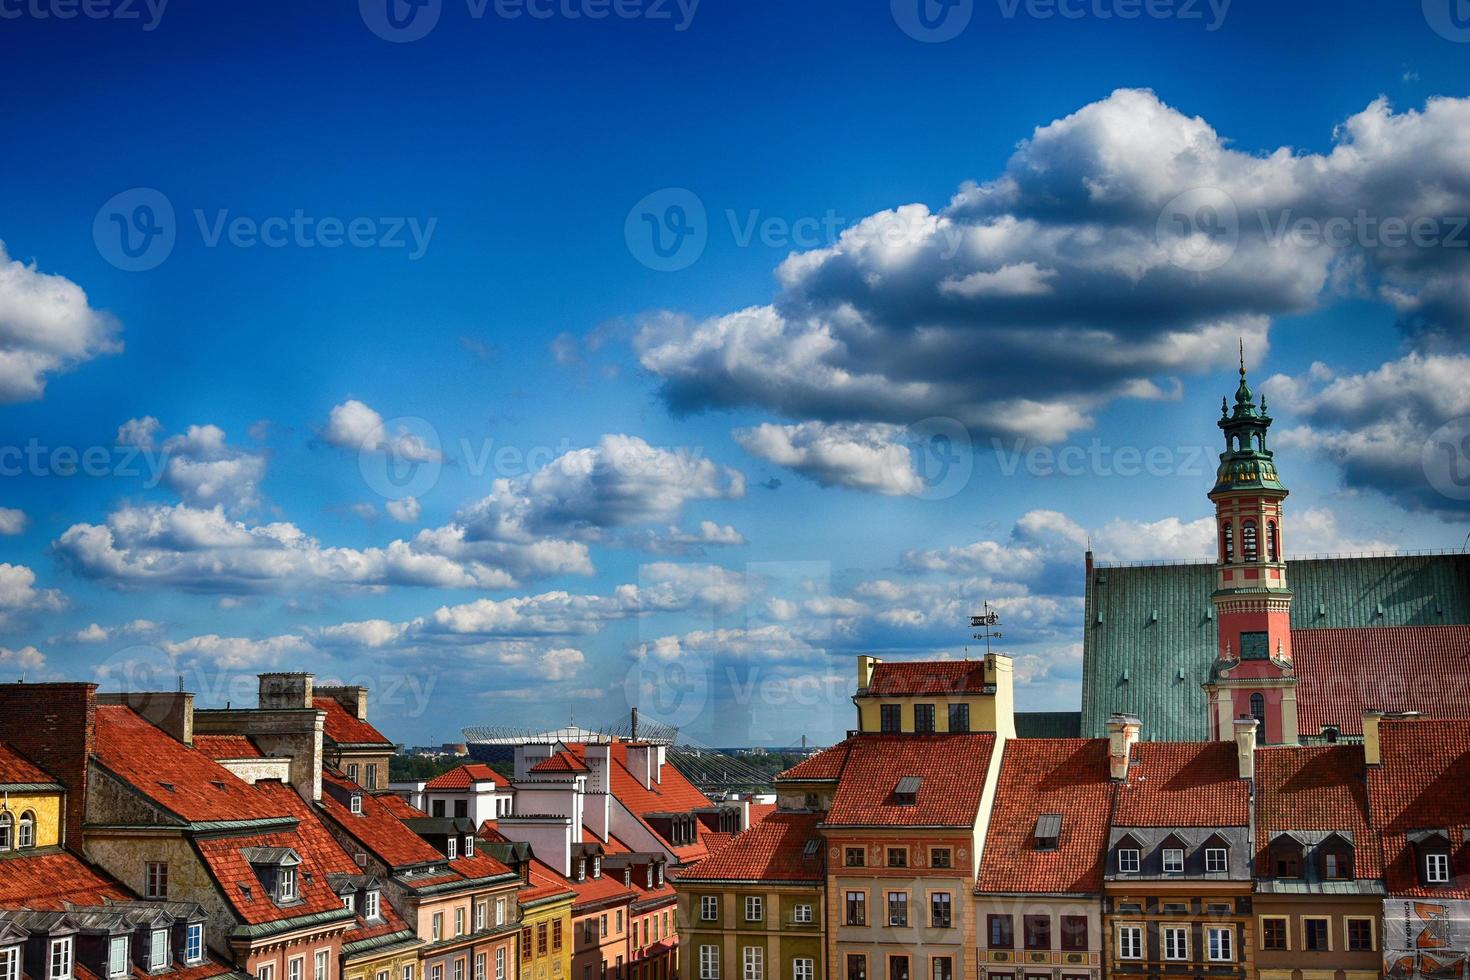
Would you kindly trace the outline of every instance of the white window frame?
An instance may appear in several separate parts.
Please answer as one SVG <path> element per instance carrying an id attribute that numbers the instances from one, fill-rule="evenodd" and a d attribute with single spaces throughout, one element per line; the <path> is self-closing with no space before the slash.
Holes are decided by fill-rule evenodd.
<path id="1" fill-rule="evenodd" d="M 503 946 L 496 949 L 496 961 L 495 980 L 505 980 L 506 974 L 506 950 Z"/>
<path id="2" fill-rule="evenodd" d="M 719 980 L 719 947 L 715 945 L 700 945 L 699 950 L 699 974 L 700 980 Z"/>
<path id="3" fill-rule="evenodd" d="M 1210 927 L 1207 931 L 1207 958 L 1209 962 L 1234 962 L 1234 929 L 1230 927 Z"/>
<path id="4" fill-rule="evenodd" d="M 74 937 L 66 936 L 52 940 L 49 947 L 48 974 L 49 980 L 71 980 L 74 972 Z"/>
<path id="5" fill-rule="evenodd" d="M 204 933 L 205 927 L 203 923 L 190 923 L 186 929 L 185 952 L 185 960 L 187 964 L 196 964 L 202 962 L 204 957 Z"/>
<path id="6" fill-rule="evenodd" d="M 475 852 L 474 840 L 474 836 L 466 836 L 464 844 L 464 857 L 473 857 Z"/>
<path id="7" fill-rule="evenodd" d="M 434 913 L 431 919 L 431 937 L 433 941 L 438 941 L 444 938 L 443 926 L 444 924 L 444 913 L 441 911 Z"/>
<path id="8" fill-rule="evenodd" d="M 1117 853 L 1118 873 L 1123 874 L 1138 874 L 1140 863 L 1140 851 L 1135 848 L 1120 848 Z"/>
<path id="9" fill-rule="evenodd" d="M 129 952 L 129 938 L 126 934 L 118 936 L 109 936 L 108 947 L 107 976 L 111 978 L 125 977 L 130 973 Z"/>
<path id="10" fill-rule="evenodd" d="M 1162 927 L 1162 944 L 1163 958 L 1167 961 L 1187 961 L 1189 957 L 1189 927 L 1180 925 L 1167 925 Z"/>
<path id="11" fill-rule="evenodd" d="M 169 929 L 155 929 L 150 932 L 149 961 L 149 971 L 157 971 L 165 969 L 169 963 Z"/>
<path id="12" fill-rule="evenodd" d="M 331 980 L 330 965 L 330 949 L 319 949 L 314 952 L 313 963 L 313 980 Z"/>
<path id="13" fill-rule="evenodd" d="M 1205 854 L 1205 869 L 1207 873 L 1222 873 L 1228 871 L 1228 850 L 1224 848 L 1207 848 Z"/>
<path id="14" fill-rule="evenodd" d="M 810 958 L 799 957 L 793 959 L 793 980 L 815 980 L 814 959 Z"/>
<path id="15" fill-rule="evenodd" d="M 29 810 L 22 812 L 19 821 L 16 842 L 17 849 L 35 848 L 35 828 L 36 820 L 33 812 Z"/>
<path id="16" fill-rule="evenodd" d="M 1162 867 L 1165 874 L 1182 874 L 1184 869 L 1184 851 L 1180 848 L 1164 848 L 1162 854 Z"/>
<path id="17" fill-rule="evenodd" d="M 455 910 L 455 920 L 456 938 L 466 934 L 466 911 L 464 907 L 457 907 Z"/>
<path id="18" fill-rule="evenodd" d="M 381 913 L 381 896 L 379 891 L 375 889 L 369 889 L 364 894 L 364 904 L 363 917 L 366 919 L 375 919 L 380 917 Z"/>
<path id="19" fill-rule="evenodd" d="M 483 931 L 486 927 L 487 911 L 487 901 L 476 901 L 474 908 L 474 914 L 475 932 Z"/>
<path id="20" fill-rule="evenodd" d="M 495 923 L 497 926 L 504 925 L 506 921 L 506 910 L 507 906 L 505 898 L 498 898 L 496 901 Z"/>
<path id="21" fill-rule="evenodd" d="M 474 967 L 474 980 L 486 980 L 487 960 L 486 955 L 483 951 L 475 954 Z"/>
<path id="22" fill-rule="evenodd" d="M 415 968 L 413 963 L 403 964 L 401 980 L 415 980 Z"/>
<path id="23" fill-rule="evenodd" d="M 1143 956 L 1143 927 L 1139 925 L 1126 924 L 1118 926 L 1118 958 L 1125 960 L 1141 960 Z"/>
<path id="24" fill-rule="evenodd" d="M 292 867 L 280 867 L 278 871 L 277 888 L 280 901 L 285 902 L 294 901 L 298 898 L 296 869 Z"/>
<path id="25" fill-rule="evenodd" d="M 1449 855 L 1441 853 L 1432 853 L 1425 856 L 1425 881 L 1431 884 L 1441 884 L 1446 883 L 1450 880 L 1449 871 Z"/>
<path id="26" fill-rule="evenodd" d="M 745 919 L 746 922 L 758 922 L 764 919 L 763 896 L 746 896 L 744 905 Z"/>
<path id="27" fill-rule="evenodd" d="M 350 798 L 349 808 L 351 813 L 355 815 L 361 815 L 363 811 L 362 802 L 362 797 L 360 793 L 353 793 Z"/>
<path id="28" fill-rule="evenodd" d="M 700 917 L 701 921 L 710 922 L 718 921 L 718 912 L 719 900 L 717 896 L 702 896 L 700 902 Z"/>
<path id="29" fill-rule="evenodd" d="M 795 905 L 793 912 L 793 921 L 799 924 L 811 924 L 813 920 L 813 905 L 803 903 Z"/>
<path id="30" fill-rule="evenodd" d="M 763 980 L 764 971 L 763 966 L 763 948 L 758 946 L 745 946 L 742 951 L 742 980 Z"/>
<path id="31" fill-rule="evenodd" d="M 20 980 L 20 966 L 22 949 L 19 945 L 0 948 L 0 980 Z"/>
<path id="32" fill-rule="evenodd" d="M 265 963 L 260 965 L 256 974 L 257 980 L 274 980 L 275 970 L 275 962 Z"/>
<path id="33" fill-rule="evenodd" d="M 296 956 L 290 958 L 287 963 L 288 968 L 287 973 L 287 980 L 304 980 L 305 976 L 305 956 Z"/>
<path id="34" fill-rule="evenodd" d="M 450 860 L 454 860 L 457 856 L 457 838 L 449 837 L 447 840 L 447 856 Z"/>

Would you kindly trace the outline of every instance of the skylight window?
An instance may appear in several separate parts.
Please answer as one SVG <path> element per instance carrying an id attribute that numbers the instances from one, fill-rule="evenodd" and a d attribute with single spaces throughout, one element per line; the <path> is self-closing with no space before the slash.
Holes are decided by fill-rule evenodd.
<path id="1" fill-rule="evenodd" d="M 1035 845 L 1038 850 L 1054 850 L 1058 848 L 1063 815 L 1054 813 L 1040 814 L 1037 820 L 1034 830 Z"/>
<path id="2" fill-rule="evenodd" d="M 900 805 L 913 805 L 916 801 L 917 796 L 922 784 L 922 777 L 914 776 L 904 776 L 898 782 L 894 791 L 896 802 Z"/>

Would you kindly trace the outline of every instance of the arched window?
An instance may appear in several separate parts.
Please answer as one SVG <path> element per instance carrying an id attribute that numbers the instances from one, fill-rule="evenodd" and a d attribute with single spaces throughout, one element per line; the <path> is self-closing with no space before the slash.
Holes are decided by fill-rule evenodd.
<path id="1" fill-rule="evenodd" d="M 9 851 L 12 847 L 13 816 L 8 812 L 0 812 L 0 851 Z"/>
<path id="2" fill-rule="evenodd" d="M 1258 734 L 1258 740 L 1263 743 L 1268 742 L 1266 724 L 1265 699 L 1261 693 L 1257 692 L 1250 695 L 1250 708 L 1251 716 L 1259 723 Z"/>
<path id="3" fill-rule="evenodd" d="M 1246 562 L 1254 562 L 1258 560 L 1258 551 L 1257 528 L 1255 521 L 1249 519 L 1242 522 L 1241 544 L 1242 548 L 1242 559 Z"/>
<path id="4" fill-rule="evenodd" d="M 1233 527 L 1228 520 L 1222 524 L 1222 553 L 1224 563 L 1232 563 L 1234 559 L 1234 550 Z"/>
<path id="5" fill-rule="evenodd" d="M 34 815 L 31 811 L 24 811 L 21 816 L 19 822 L 19 830 L 17 838 L 17 848 L 31 848 L 35 846 Z"/>
<path id="6" fill-rule="evenodd" d="M 1278 550 L 1279 544 L 1277 530 L 1277 526 L 1275 521 L 1268 521 L 1267 528 L 1267 539 L 1268 557 L 1271 562 L 1278 561 Z"/>

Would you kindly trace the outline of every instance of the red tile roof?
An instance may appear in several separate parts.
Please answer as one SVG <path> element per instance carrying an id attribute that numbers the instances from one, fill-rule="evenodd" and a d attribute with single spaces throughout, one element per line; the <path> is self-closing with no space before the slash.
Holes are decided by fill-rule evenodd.
<path id="1" fill-rule="evenodd" d="M 355 814 L 326 788 L 332 785 L 344 793 L 361 792 L 355 783 L 336 771 L 328 769 L 323 772 L 324 790 L 321 801 L 322 810 L 348 834 L 390 867 L 401 868 L 444 860 L 444 855 L 404 824 L 382 797 L 367 793 L 362 794 L 360 814 Z"/>
<path id="2" fill-rule="evenodd" d="M 752 803 L 749 808 L 749 822 L 751 827 L 760 822 L 777 810 L 777 805 L 773 803 L 767 804 L 760 804 Z"/>
<path id="3" fill-rule="evenodd" d="M 194 740 L 194 748 L 214 760 L 255 758 L 262 757 L 263 753 L 259 749 L 246 735 L 195 735 Z"/>
<path id="4" fill-rule="evenodd" d="M 55 778 L 4 743 L 0 743 L 0 784 L 53 784 L 57 782 Z"/>
<path id="5" fill-rule="evenodd" d="M 844 741 L 810 756 L 777 776 L 777 780 L 786 781 L 832 781 L 838 779 L 846 763 L 851 746 L 851 741 Z"/>
<path id="6" fill-rule="evenodd" d="M 1355 877 L 1366 879 L 1381 877 L 1381 856 L 1378 834 L 1370 827 L 1366 773 L 1362 745 L 1335 745 L 1307 747 L 1265 747 L 1256 752 L 1256 822 L 1257 874 L 1270 875 L 1269 844 L 1277 833 L 1293 831 L 1348 831 L 1353 835 Z"/>
<path id="7" fill-rule="evenodd" d="M 1109 816 L 1113 791 L 1106 739 L 1011 739 L 1006 743 L 977 883 L 980 892 L 1098 893 L 1102 890 L 1103 858 L 1109 831 Z M 1056 849 L 1037 850 L 1033 836 L 1038 818 L 1044 814 L 1061 814 L 1061 831 Z"/>
<path id="8" fill-rule="evenodd" d="M 531 884 L 538 887 L 555 885 L 570 889 L 576 896 L 573 907 L 575 912 L 586 906 L 605 903 L 631 902 L 636 894 L 632 889 L 624 887 L 620 877 L 606 875 L 596 878 L 591 877 L 589 868 L 587 877 L 580 882 L 562 875 L 552 867 L 533 857 L 529 871 Z"/>
<path id="9" fill-rule="evenodd" d="M 281 817 L 280 809 L 246 783 L 196 749 L 185 746 L 125 706 L 102 705 L 96 708 L 95 760 L 157 806 L 189 822 L 227 821 Z"/>
<path id="10" fill-rule="evenodd" d="M 342 902 L 331 888 L 326 876 L 329 869 L 319 855 L 302 852 L 302 843 L 295 831 L 244 836 L 211 837 L 194 840 L 194 845 L 208 868 L 218 891 L 222 893 L 238 917 L 247 924 L 277 922 L 303 915 L 342 910 Z M 247 859 L 245 850 L 252 847 L 273 848 L 290 848 L 297 851 L 302 860 L 297 870 L 297 888 L 302 901 L 285 908 L 276 904 Z"/>
<path id="11" fill-rule="evenodd" d="M 1297 677 L 1298 731 L 1305 735 L 1318 735 L 1324 726 L 1337 726 L 1343 734 L 1361 735 L 1361 716 L 1365 710 L 1419 711 L 1439 717 L 1470 717 L 1470 625 L 1448 625 L 1292 630 L 1292 653 Z"/>
<path id="12" fill-rule="evenodd" d="M 46 911 L 61 911 L 67 904 L 96 905 L 108 900 L 127 901 L 133 897 L 105 874 L 66 851 L 48 847 L 20 856 L 12 856 L 0 861 L 0 908 L 15 908 L 22 907 Z"/>
<path id="13" fill-rule="evenodd" d="M 493 782 L 497 788 L 505 788 L 510 785 L 506 779 L 487 765 L 480 763 L 470 763 L 458 767 L 442 774 L 427 782 L 426 789 L 443 791 L 468 790 L 474 782 Z"/>
<path id="14" fill-rule="evenodd" d="M 875 665 L 866 693 L 877 696 L 895 696 L 958 693 L 981 693 L 985 686 L 984 662 L 979 660 L 936 660 L 888 663 L 883 661 Z"/>
<path id="15" fill-rule="evenodd" d="M 387 747 L 392 747 L 393 743 L 367 722 L 358 719 L 355 714 L 349 713 L 337 700 L 327 697 L 314 697 L 312 706 L 326 712 L 324 727 L 325 737 L 332 742 L 339 744 L 381 744 Z"/>
<path id="16" fill-rule="evenodd" d="M 1123 827 L 1207 827 L 1246 826 L 1249 822 L 1249 785 L 1239 777 L 1235 743 L 1231 742 L 1146 742 L 1135 745 L 1127 780 L 1119 785 L 1113 825 Z"/>
<path id="17" fill-rule="evenodd" d="M 401 797 L 391 793 L 381 793 L 374 795 L 384 809 L 400 819 L 414 819 L 428 816 L 425 812 L 414 807 Z"/>
<path id="18" fill-rule="evenodd" d="M 1373 823 L 1382 837 L 1386 881 L 1390 894 L 1415 897 L 1470 898 L 1470 844 L 1465 843 L 1465 833 L 1470 824 L 1470 719 L 1385 719 L 1380 723 L 1381 765 L 1369 769 L 1369 796 L 1372 806 Z M 1406 835 L 1417 830 L 1443 830 L 1449 834 L 1452 850 L 1452 887 L 1428 889 L 1419 884 L 1413 848 Z"/>
<path id="19" fill-rule="evenodd" d="M 532 773 L 581 773 L 590 772 L 590 768 L 580 760 L 565 750 L 561 750 L 528 769 Z"/>
<path id="20" fill-rule="evenodd" d="M 847 758 L 827 819 L 829 826 L 920 826 L 969 827 L 974 824 L 995 741 L 994 734 L 891 735 L 865 734 L 849 738 Z M 913 804 L 900 803 L 894 794 L 898 783 L 903 777 L 919 777 L 922 781 Z"/>
<path id="21" fill-rule="evenodd" d="M 734 838 L 727 847 L 689 868 L 678 870 L 677 875 L 679 881 L 774 881 L 819 883 L 823 881 L 825 870 L 823 841 L 817 827 L 825 815 L 820 812 L 777 811 Z M 817 841 L 816 853 L 807 855 L 808 841 Z"/>

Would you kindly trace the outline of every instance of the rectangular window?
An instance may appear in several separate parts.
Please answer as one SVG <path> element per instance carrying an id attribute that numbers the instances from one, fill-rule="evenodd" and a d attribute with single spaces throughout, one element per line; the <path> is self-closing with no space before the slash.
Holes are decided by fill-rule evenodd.
<path id="1" fill-rule="evenodd" d="M 443 980 L 444 972 L 442 964 L 437 964 L 430 968 L 429 975 L 430 980 Z"/>
<path id="2" fill-rule="evenodd" d="M 381 913 L 381 897 L 379 892 L 375 890 L 368 890 L 364 896 L 364 905 L 363 916 L 367 919 L 375 919 L 379 917 Z"/>
<path id="3" fill-rule="evenodd" d="M 1330 951 L 1330 920 L 1326 918 L 1303 918 L 1303 940 L 1305 949 L 1311 951 Z"/>
<path id="4" fill-rule="evenodd" d="M 1183 872 L 1183 849 L 1163 849 L 1163 872 L 1168 873 L 1175 874 Z"/>
<path id="5" fill-rule="evenodd" d="M 1135 849 L 1119 849 L 1117 853 L 1118 871 L 1124 874 L 1137 873 L 1139 869 L 1139 851 Z"/>
<path id="6" fill-rule="evenodd" d="M 994 949 L 1010 949 L 1014 948 L 1013 925 L 1012 915 L 992 914 L 987 917 L 989 939 L 988 946 Z"/>
<path id="7" fill-rule="evenodd" d="M 1288 920 L 1283 917 L 1266 917 L 1261 920 L 1262 948 L 1269 950 L 1284 951 L 1289 949 L 1288 940 Z"/>
<path id="8" fill-rule="evenodd" d="M 108 977 L 124 977 L 128 972 L 128 936 L 115 936 L 110 938 L 109 946 Z"/>
<path id="9" fill-rule="evenodd" d="M 552 947 L 553 951 L 561 951 L 563 944 L 563 923 L 561 919 L 553 920 L 552 927 Z"/>
<path id="10" fill-rule="evenodd" d="M 1374 920 L 1369 918 L 1350 918 L 1346 920 L 1348 950 L 1365 952 L 1374 950 Z"/>
<path id="11" fill-rule="evenodd" d="M 1032 950 L 1048 950 L 1052 949 L 1051 936 L 1051 919 L 1049 915 L 1025 915 L 1023 919 L 1025 949 Z"/>
<path id="12" fill-rule="evenodd" d="M 466 970 L 466 960 L 462 957 L 454 960 L 453 965 L 453 980 L 466 980 L 465 976 Z"/>
<path id="13" fill-rule="evenodd" d="M 507 950 L 504 946 L 496 949 L 495 955 L 496 959 L 495 976 L 495 980 L 506 980 Z"/>
<path id="14" fill-rule="evenodd" d="M 1234 960 L 1233 943 L 1233 930 L 1229 928 L 1209 928 L 1208 933 L 1208 957 L 1211 962 L 1228 962 Z"/>
<path id="15" fill-rule="evenodd" d="M 376 763 L 370 763 L 366 765 L 366 779 L 365 788 L 372 790 L 377 789 L 378 785 L 377 777 L 378 767 Z"/>
<path id="16" fill-rule="evenodd" d="M 608 935 L 608 917 L 606 914 L 602 914 L 599 919 L 599 930 L 601 938 L 606 938 Z"/>
<path id="17" fill-rule="evenodd" d="M 898 955 L 889 957 L 889 980 L 910 980 L 909 969 L 909 960 L 907 956 Z"/>
<path id="18" fill-rule="evenodd" d="M 948 728 L 951 733 L 965 733 L 970 731 L 970 718 L 969 705 L 964 703 L 948 705 Z"/>
<path id="19" fill-rule="evenodd" d="M 947 892 L 931 893 L 930 899 L 931 905 L 931 928 L 952 928 L 952 895 Z"/>
<path id="20" fill-rule="evenodd" d="M 257 980 L 274 980 L 275 972 L 275 967 L 274 963 L 266 963 L 260 965 L 256 974 Z"/>
<path id="21" fill-rule="evenodd" d="M 292 868 L 280 868 L 278 872 L 278 893 L 280 902 L 291 902 L 297 899 L 296 877 L 296 870 Z"/>
<path id="22" fill-rule="evenodd" d="M 20 947 L 9 947 L 0 950 L 0 980 L 19 980 L 20 976 L 19 964 L 21 951 Z"/>
<path id="23" fill-rule="evenodd" d="M 415 970 L 413 964 L 405 964 L 403 967 L 401 980 L 415 980 Z"/>
<path id="24" fill-rule="evenodd" d="M 1227 871 L 1228 865 L 1227 851 L 1222 848 L 1207 848 L 1205 854 L 1206 872 L 1211 873 L 1223 873 Z"/>
<path id="25" fill-rule="evenodd" d="M 908 893 L 901 891 L 887 893 L 888 926 L 904 927 L 908 926 Z"/>
<path id="26" fill-rule="evenodd" d="M 891 847 L 887 849 L 887 866 L 891 868 L 904 868 L 908 866 L 908 850 L 904 847 Z"/>
<path id="27" fill-rule="evenodd" d="M 288 960 L 288 980 L 303 980 L 305 968 L 305 957 L 295 957 Z"/>
<path id="28" fill-rule="evenodd" d="M 946 847 L 938 847 L 931 849 L 931 867 L 946 869 L 952 867 L 952 853 L 950 848 Z"/>
<path id="29" fill-rule="evenodd" d="M 901 732 L 902 709 L 900 704 L 881 704 L 880 709 L 880 728 L 883 733 L 896 733 Z"/>
<path id="30" fill-rule="evenodd" d="M 763 920 L 763 899 L 759 896 L 746 896 L 744 906 L 744 913 L 745 921 L 750 922 L 757 922 Z"/>
<path id="31" fill-rule="evenodd" d="M 488 903 L 484 901 L 475 902 L 474 927 L 476 932 L 483 931 L 487 926 L 487 917 Z"/>
<path id="32" fill-rule="evenodd" d="M 862 926 L 866 924 L 866 893 L 861 891 L 847 891 L 845 899 L 845 921 L 848 926 Z"/>
<path id="33" fill-rule="evenodd" d="M 846 962 L 846 970 L 847 980 L 867 980 L 867 956 L 859 954 L 848 954 Z"/>
<path id="34" fill-rule="evenodd" d="M 314 955 L 314 980 L 330 980 L 330 950 L 318 950 Z"/>
<path id="35" fill-rule="evenodd" d="M 166 862 L 147 862 L 145 876 L 145 898 L 157 900 L 167 899 L 168 895 L 168 866 Z"/>
<path id="36" fill-rule="evenodd" d="M 702 921 L 717 921 L 719 902 L 718 897 L 714 896 L 702 896 L 700 904 L 700 917 Z M 603 918 L 603 932 L 605 935 L 605 915 Z"/>
<path id="37" fill-rule="evenodd" d="M 866 849 L 859 847 L 850 847 L 845 849 L 845 865 L 849 867 L 861 867 L 865 866 Z"/>
<path id="38" fill-rule="evenodd" d="M 814 959 L 808 958 L 795 958 L 793 961 L 793 980 L 815 980 Z"/>
<path id="39" fill-rule="evenodd" d="M 537 924 L 536 931 L 536 945 L 537 955 L 543 956 L 547 954 L 549 949 L 549 931 L 547 922 L 542 922 Z"/>
<path id="40" fill-rule="evenodd" d="M 1449 855 L 1441 853 L 1426 854 L 1426 882 L 1433 884 L 1445 883 L 1449 881 Z"/>
<path id="41" fill-rule="evenodd" d="M 530 927 L 524 927 L 521 933 L 521 959 L 527 961 L 531 959 L 533 950 L 532 941 L 532 931 Z"/>
<path id="42" fill-rule="evenodd" d="M 699 949 L 699 967 L 701 980 L 719 980 L 719 947 L 715 945 L 702 945 Z"/>
<path id="43" fill-rule="evenodd" d="M 355 763 L 349 763 L 347 766 L 347 777 L 354 783 L 360 783 L 359 776 L 359 765 Z"/>
<path id="44" fill-rule="evenodd" d="M 748 946 L 743 949 L 742 959 L 743 969 L 742 976 L 744 980 L 763 980 L 763 951 L 762 947 Z"/>
<path id="45" fill-rule="evenodd" d="M 438 941 L 443 939 L 444 935 L 443 929 L 444 917 L 443 912 L 438 912 L 433 915 L 431 922 L 431 936 L 433 941 Z"/>
<path id="46" fill-rule="evenodd" d="M 934 957 L 931 962 L 932 980 L 953 980 L 953 960 L 949 957 Z"/>
<path id="47" fill-rule="evenodd" d="M 1171 926 L 1163 928 L 1163 944 L 1164 956 L 1166 960 L 1180 961 L 1188 959 L 1188 930 L 1183 927 L 1175 927 Z"/>
<path id="48" fill-rule="evenodd" d="M 1060 948 L 1064 951 L 1086 951 L 1089 947 L 1089 921 L 1086 915 L 1062 915 L 1060 925 Z"/>
<path id="49" fill-rule="evenodd" d="M 931 733 L 935 731 L 935 704 L 914 704 L 914 727 L 916 733 Z"/>
<path id="50" fill-rule="evenodd" d="M 794 922 L 800 924 L 811 924 L 813 920 L 813 906 L 809 904 L 798 904 L 794 906 L 793 918 Z"/>
<path id="51" fill-rule="evenodd" d="M 49 975 L 52 980 L 70 980 L 73 973 L 73 937 L 63 937 L 52 941 L 50 948 L 50 970 Z"/>
<path id="52" fill-rule="evenodd" d="M 190 964 L 197 964 L 203 959 L 204 935 L 204 925 L 200 923 L 192 923 L 187 928 L 186 933 L 185 954 L 186 962 Z"/>
<path id="53" fill-rule="evenodd" d="M 1142 947 L 1143 929 L 1138 926 L 1120 926 L 1118 933 L 1118 954 L 1121 959 L 1137 960 L 1142 958 Z"/>
<path id="54" fill-rule="evenodd" d="M 149 971 L 159 971 L 167 967 L 169 963 L 169 931 L 165 929 L 155 929 L 150 933 L 149 956 Z"/>

